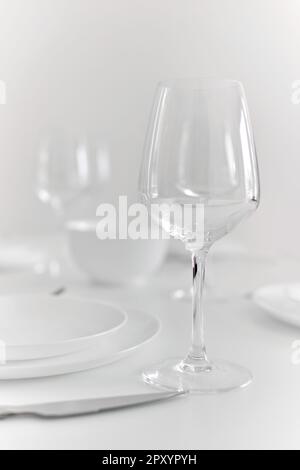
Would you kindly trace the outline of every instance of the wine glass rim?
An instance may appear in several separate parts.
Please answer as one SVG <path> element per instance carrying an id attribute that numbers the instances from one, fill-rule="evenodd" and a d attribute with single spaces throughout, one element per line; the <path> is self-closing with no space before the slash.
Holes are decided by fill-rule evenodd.
<path id="1" fill-rule="evenodd" d="M 195 90 L 202 90 L 223 88 L 232 87 L 236 87 L 243 88 L 242 82 L 235 79 L 222 78 L 212 77 L 207 77 L 197 77 L 175 78 L 163 79 L 158 82 L 158 87 L 161 88 L 186 89 Z"/>

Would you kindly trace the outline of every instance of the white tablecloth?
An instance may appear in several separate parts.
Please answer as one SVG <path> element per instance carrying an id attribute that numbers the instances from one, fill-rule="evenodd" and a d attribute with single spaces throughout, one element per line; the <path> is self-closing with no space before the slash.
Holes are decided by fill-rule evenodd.
<path id="1" fill-rule="evenodd" d="M 0 421 L 0 449 L 231 449 L 300 448 L 300 367 L 291 364 L 291 343 L 300 337 L 300 330 L 287 326 L 269 318 L 244 295 L 256 286 L 275 281 L 300 280 L 300 261 L 245 257 L 215 261 L 208 267 L 207 324 L 207 342 L 209 354 L 239 363 L 251 369 L 255 378 L 254 383 L 245 390 L 212 396 L 191 396 L 153 405 L 84 417 L 49 421 L 22 417 Z M 93 288 L 70 282 L 69 291 L 116 301 L 127 307 L 139 308 L 157 315 L 162 320 L 162 330 L 155 340 L 129 357 L 115 364 L 99 369 L 71 375 L 42 379 L 0 383 L 0 404 L 79 398 L 143 392 L 150 389 L 140 380 L 140 372 L 145 366 L 167 357 L 184 355 L 188 347 L 190 332 L 190 306 L 188 302 L 177 302 L 170 299 L 170 291 L 176 287 L 187 287 L 190 275 L 189 267 L 169 261 L 160 273 L 146 285 L 133 288 L 116 289 Z"/>

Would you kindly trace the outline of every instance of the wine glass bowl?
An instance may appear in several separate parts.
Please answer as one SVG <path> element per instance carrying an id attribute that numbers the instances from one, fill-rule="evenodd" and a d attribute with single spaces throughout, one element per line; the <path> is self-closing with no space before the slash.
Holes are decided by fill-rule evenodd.
<path id="1" fill-rule="evenodd" d="M 202 204 L 205 208 L 205 242 L 209 245 L 233 229 L 243 218 L 256 209 L 259 201 L 259 184 L 254 142 L 247 105 L 242 85 L 234 80 L 185 79 L 163 82 L 158 85 L 145 145 L 144 158 L 140 179 L 140 191 L 147 203 L 158 202 L 184 204 Z"/>
<path id="2" fill-rule="evenodd" d="M 251 382 L 251 374 L 241 367 L 221 361 L 213 361 L 208 358 L 204 341 L 204 314 L 202 306 L 206 256 L 213 243 L 231 231 L 239 223 L 257 209 L 260 197 L 258 169 L 254 139 L 245 95 L 242 84 L 234 80 L 202 79 L 184 79 L 161 82 L 157 88 L 145 144 L 144 157 L 140 174 L 139 190 L 144 201 L 150 206 L 158 204 L 164 208 L 160 212 L 160 224 L 170 235 L 183 241 L 187 250 L 191 252 L 193 269 L 193 313 L 192 346 L 186 358 L 182 360 L 175 359 L 144 373 L 144 378 L 146 382 L 168 388 L 183 389 L 206 393 L 213 393 L 244 386 Z M 187 207 L 191 216 L 187 225 L 184 217 L 176 218 L 177 222 L 169 223 L 169 209 L 175 205 L 183 212 Z"/>
<path id="3" fill-rule="evenodd" d="M 95 200 L 103 192 L 103 188 L 108 182 L 110 178 L 110 163 L 108 150 L 103 146 L 99 144 L 92 139 L 74 137 L 62 131 L 55 131 L 48 137 L 42 140 L 39 147 L 37 167 L 36 184 L 36 193 L 41 202 L 49 204 L 58 217 L 63 217 L 69 209 L 73 205 L 86 196 L 94 196 Z"/>
<path id="4" fill-rule="evenodd" d="M 49 253 L 48 271 L 53 275 L 60 275 L 66 267 L 68 260 L 68 253 L 65 244 L 65 223 L 81 213 L 85 214 L 89 211 L 94 214 L 100 202 L 105 187 L 110 180 L 110 161 L 108 148 L 89 136 L 77 137 L 59 129 L 53 131 L 41 140 L 38 151 L 35 193 L 41 202 L 50 206 L 56 217 L 57 225 L 57 235 L 54 241 L 54 249 L 47 248 L 55 253 Z"/>

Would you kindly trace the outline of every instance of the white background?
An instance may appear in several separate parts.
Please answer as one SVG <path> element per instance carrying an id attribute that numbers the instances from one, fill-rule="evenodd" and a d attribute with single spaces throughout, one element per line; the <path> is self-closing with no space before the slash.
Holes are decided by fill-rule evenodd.
<path id="1" fill-rule="evenodd" d="M 250 249 L 262 251 L 300 253 L 299 233 L 300 107 L 291 103 L 292 82 L 300 78 L 300 0 L 0 0 L 0 78 L 7 83 L 7 104 L 0 106 L 0 204 L 1 234 L 16 234 L 47 229 L 53 222 L 51 212 L 36 202 L 33 191 L 36 146 L 40 135 L 53 126 L 62 126 L 77 133 L 89 132 L 101 137 L 110 148 L 114 173 L 111 194 L 133 192 L 136 183 L 145 130 L 155 84 L 160 78 L 209 75 L 239 79 L 244 82 L 252 115 L 261 169 L 262 203 L 259 212 L 237 232 L 237 236 L 245 240 Z"/>

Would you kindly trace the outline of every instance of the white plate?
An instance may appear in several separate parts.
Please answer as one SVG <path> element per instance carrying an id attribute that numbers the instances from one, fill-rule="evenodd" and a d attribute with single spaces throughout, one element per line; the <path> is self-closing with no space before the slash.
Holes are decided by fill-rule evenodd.
<path id="1" fill-rule="evenodd" d="M 2 355 L 7 361 L 37 359 L 71 353 L 94 345 L 99 342 L 99 338 L 111 333 L 122 326 L 127 318 L 126 313 L 117 307 L 101 302 L 74 298 L 66 296 L 58 297 L 46 295 L 21 295 L 15 296 L 0 297 L 0 347 L 2 351 Z"/>
<path id="2" fill-rule="evenodd" d="M 256 304 L 263 309 L 270 315 L 275 318 L 289 324 L 300 327 L 300 284 L 294 283 L 288 284 L 275 284 L 261 287 L 254 291 L 253 295 L 253 299 Z"/>
<path id="3" fill-rule="evenodd" d="M 96 368 L 112 363 L 125 357 L 130 353 L 150 341 L 158 332 L 160 328 L 160 323 L 158 319 L 145 313 L 138 311 L 128 310 L 128 320 L 123 327 L 115 332 L 113 336 L 106 340 L 106 344 L 101 343 L 101 346 L 95 346 L 79 352 L 59 357 L 38 360 L 9 363 L 0 366 L 0 380 L 9 380 L 46 377 L 73 373 Z"/>

